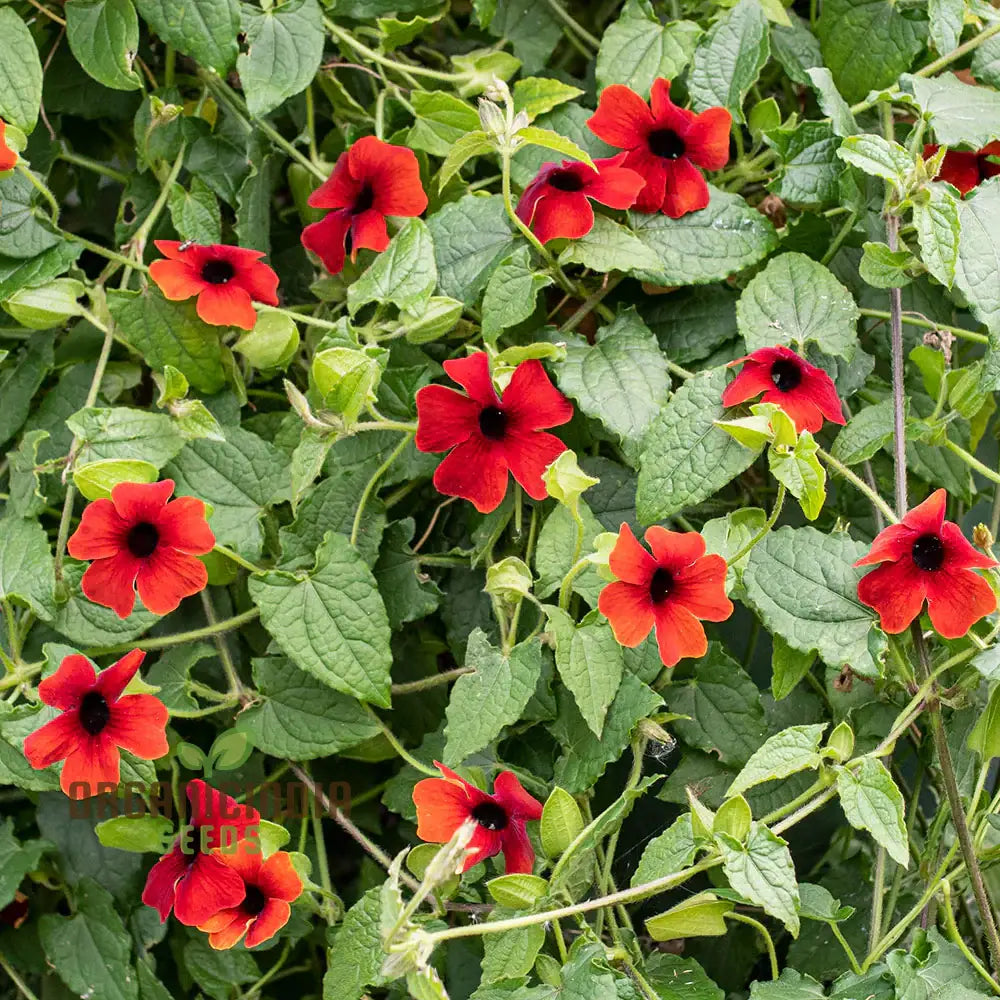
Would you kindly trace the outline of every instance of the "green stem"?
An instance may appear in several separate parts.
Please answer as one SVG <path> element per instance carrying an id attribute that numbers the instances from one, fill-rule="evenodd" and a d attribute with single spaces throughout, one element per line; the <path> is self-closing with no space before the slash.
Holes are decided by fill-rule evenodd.
<path id="1" fill-rule="evenodd" d="M 773 941 L 767 929 L 762 923 L 747 915 L 734 911 L 725 914 L 727 919 L 731 919 L 749 925 L 756 929 L 763 939 L 766 947 L 770 963 L 772 979 L 776 980 L 779 976 L 779 969 Z"/>
<path id="2" fill-rule="evenodd" d="M 564 577 L 560 588 L 558 601 L 560 609 L 568 610 L 570 601 L 572 594 L 572 583 L 576 576 L 586 568 L 591 563 L 586 557 L 577 561 L 569 570 Z"/>
<path id="3" fill-rule="evenodd" d="M 858 962 L 854 952 L 840 930 L 839 925 L 835 922 L 831 922 L 829 925 L 836 939 L 843 949 L 850 963 L 853 972 L 858 976 L 862 975 L 862 969 Z"/>
<path id="4" fill-rule="evenodd" d="M 403 436 L 398 444 L 383 463 L 375 471 L 367 483 L 359 501 L 353 522 L 350 540 L 352 546 L 356 545 L 364 510 L 368 500 L 381 478 L 406 447 L 414 435 L 411 431 Z"/>
<path id="5" fill-rule="evenodd" d="M 548 6 L 552 12 L 561 21 L 579 38 L 592 48 L 596 54 L 600 47 L 600 40 L 585 29 L 555 0 L 546 0 Z"/>
<path id="6" fill-rule="evenodd" d="M 587 298 L 559 329 L 559 333 L 567 333 L 575 329 L 584 318 L 601 305 L 603 299 L 625 278 L 625 274 L 617 274 L 612 277 L 608 278 L 601 288 Z"/>
<path id="7" fill-rule="evenodd" d="M 60 230 L 63 236 L 82 245 L 86 249 L 115 263 L 137 270 L 148 271 L 146 265 L 133 259 L 116 252 L 76 234 L 64 230 Z"/>
<path id="8" fill-rule="evenodd" d="M 218 629 L 219 624 L 209 592 L 207 588 L 201 591 L 200 596 L 208 627 L 217 629 L 213 634 L 213 639 L 229 684 L 229 694 L 240 701 L 249 700 L 247 696 L 224 636 Z"/>
<path id="9" fill-rule="evenodd" d="M 785 484 L 779 484 L 773 508 L 770 515 L 760 531 L 728 561 L 729 566 L 735 564 L 746 555 L 770 532 L 780 515 L 787 492 Z"/>
<path id="10" fill-rule="evenodd" d="M 898 523 L 898 519 L 895 513 L 877 492 L 872 489 L 850 469 L 823 449 L 817 449 L 817 455 L 822 461 L 853 485 L 856 489 L 867 497 L 881 512 L 890 524 Z"/>
<path id="11" fill-rule="evenodd" d="M 995 994 L 1000 995 L 1000 986 L 969 948 L 959 932 L 952 908 L 950 882 L 945 878 L 941 883 L 941 889 L 944 905 L 944 918 L 946 933 L 951 940 L 962 952 L 970 964 L 986 982 Z"/>
<path id="12" fill-rule="evenodd" d="M 851 212 L 836 234 L 830 246 L 821 260 L 821 264 L 825 266 L 829 263 L 836 254 L 843 242 L 849 234 L 855 224 L 856 218 L 856 213 Z"/>
<path id="13" fill-rule="evenodd" d="M 325 840 L 322 824 L 322 817 L 319 809 L 313 808 L 312 813 L 312 826 L 320 877 L 320 883 L 325 893 L 329 895 L 334 894 L 330 873 Z M 315 802 L 319 804 L 316 787 L 307 771 L 293 764 L 293 768 L 305 782 L 312 792 Z M 321 911 L 328 924 L 333 923 L 333 915 L 328 905 L 327 898 L 321 901 Z"/>
<path id="14" fill-rule="evenodd" d="M 137 230 L 130 241 L 134 251 L 136 259 L 141 262 L 146 242 L 161 213 L 166 206 L 173 186 L 182 168 L 187 144 L 182 144 L 167 176 L 162 185 L 158 196 L 146 218 Z"/>
<path id="15" fill-rule="evenodd" d="M 136 648 L 148 651 L 164 649 L 183 644 L 212 638 L 216 635 L 237 629 L 259 617 L 260 611 L 256 607 L 231 618 L 219 621 L 212 625 L 188 631 L 160 637 L 133 640 L 129 642 L 110 646 L 93 648 L 87 651 L 87 655 L 92 658 L 99 656 L 124 653 Z"/>
<path id="16" fill-rule="evenodd" d="M 377 724 L 387 741 L 400 758 L 412 767 L 424 774 L 436 778 L 440 778 L 440 774 L 436 769 L 425 764 L 410 754 L 394 734 L 389 726 L 369 707 L 368 712 L 373 721 Z"/>
<path id="17" fill-rule="evenodd" d="M 6 960 L 2 954 L 0 954 L 0 966 L 7 974 L 26 1000 L 38 1000 L 38 998 L 16 971 Z"/>
<path id="18" fill-rule="evenodd" d="M 876 852 L 875 874 L 870 913 L 870 922 L 868 942 L 868 949 L 872 950 L 877 943 L 880 933 L 882 922 L 882 912 L 886 865 L 886 851 L 882 846 L 878 846 Z"/>
<path id="19" fill-rule="evenodd" d="M 685 380 L 694 377 L 694 373 L 687 369 L 679 365 L 667 358 L 664 358 L 665 362 L 668 369 L 671 373 Z"/>
<path id="20" fill-rule="evenodd" d="M 473 672 L 473 668 L 465 667 L 459 667 L 451 670 L 414 681 L 391 685 L 391 695 L 396 696 L 416 693 L 457 680 L 462 675 Z"/>
<path id="21" fill-rule="evenodd" d="M 300 322 L 306 325 L 332 330 L 340 330 L 340 324 L 297 311 L 291 308 L 276 307 L 257 302 L 253 302 L 254 307 L 258 312 L 269 313 L 275 313 L 287 316 L 296 322 Z"/>
<path id="22" fill-rule="evenodd" d="M 17 171 L 28 179 L 32 185 L 44 198 L 49 203 L 51 221 L 54 226 L 58 227 L 59 217 L 61 209 L 59 203 L 51 191 L 30 169 L 23 160 L 18 159 L 16 166 Z"/>
<path id="23" fill-rule="evenodd" d="M 254 574 L 261 574 L 267 571 L 263 568 L 259 567 L 245 559 L 237 553 L 227 547 L 217 543 L 214 548 L 215 551 Z"/>
<path id="24" fill-rule="evenodd" d="M 944 443 L 945 447 L 973 469 L 991 481 L 1000 484 L 1000 475 L 995 471 L 980 461 L 971 454 L 950 440 L 946 439 Z"/>
<path id="25" fill-rule="evenodd" d="M 633 757 L 632 767 L 625 787 L 621 793 L 621 797 L 627 797 L 629 793 L 637 787 L 641 778 L 643 761 L 646 747 L 648 741 L 643 737 L 638 737 L 632 744 L 631 749 Z M 612 869 L 621 828 L 619 824 L 608 839 L 605 854 L 605 861 L 600 883 L 601 891 L 607 893 L 612 886 Z"/>
<path id="26" fill-rule="evenodd" d="M 973 51 L 990 38 L 1000 32 L 1000 21 L 997 21 L 975 37 L 917 71 L 914 75 L 920 77 L 928 77 L 933 75 Z"/>
<path id="27" fill-rule="evenodd" d="M 760 820 L 761 825 L 769 826 L 781 818 L 794 812 L 804 804 L 811 801 L 813 797 L 827 787 L 825 782 L 817 780 L 813 785 L 784 805 L 775 809 Z"/>
<path id="28" fill-rule="evenodd" d="M 63 149 L 58 154 L 58 158 L 109 178 L 121 184 L 126 184 L 130 176 L 123 172 L 94 160 L 71 151 Z"/>
<path id="29" fill-rule="evenodd" d="M 988 337 L 956 326 L 933 322 L 918 316 L 903 312 L 901 317 L 904 324 L 931 330 L 942 330 L 950 333 L 957 337 L 977 343 L 988 343 Z M 891 320 L 891 312 L 872 309 L 858 309 L 862 316 L 884 320 Z"/>

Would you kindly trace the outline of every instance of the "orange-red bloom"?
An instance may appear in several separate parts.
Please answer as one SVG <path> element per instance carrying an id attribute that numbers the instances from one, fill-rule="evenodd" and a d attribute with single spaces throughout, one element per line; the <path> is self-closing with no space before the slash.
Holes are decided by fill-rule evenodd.
<path id="1" fill-rule="evenodd" d="M 389 247 L 386 216 L 417 217 L 426 209 L 428 201 L 420 181 L 418 160 L 411 149 L 385 143 L 372 135 L 360 139 L 338 158 L 331 176 L 309 197 L 308 202 L 312 207 L 332 210 L 319 222 L 307 226 L 300 235 L 303 246 L 315 253 L 332 275 L 343 271 L 346 254 L 355 258 L 358 249 L 365 248 L 380 252 Z"/>
<path id="2" fill-rule="evenodd" d="M 629 154 L 622 153 L 614 157 L 594 160 L 596 170 L 578 161 L 567 160 L 543 166 L 536 177 L 525 189 L 517 205 L 517 216 L 529 226 L 542 243 L 558 238 L 578 239 L 590 232 L 594 224 L 594 213 L 588 198 L 615 209 L 627 209 L 633 205 L 646 180 L 637 173 L 621 165 Z"/>
<path id="3" fill-rule="evenodd" d="M 922 503 L 908 512 L 900 523 L 889 526 L 877 535 L 868 554 L 856 562 L 855 566 L 879 565 L 861 579 L 858 585 L 858 599 L 878 613 L 882 629 L 893 634 L 902 632 L 919 615 L 926 599 L 929 616 L 934 627 L 943 638 L 954 639 L 964 636 L 975 622 L 997 609 L 996 596 L 986 580 L 973 570 L 997 566 L 997 562 L 974 548 L 962 534 L 958 525 L 945 519 L 946 490 L 938 489 Z"/>
<path id="4" fill-rule="evenodd" d="M 616 543 L 610 554 L 609 567 L 618 580 L 604 587 L 599 597 L 599 610 L 608 618 L 618 643 L 630 647 L 638 646 L 654 627 L 662 663 L 669 668 L 685 657 L 700 657 L 707 652 L 707 638 L 700 620 L 723 621 L 731 615 L 734 607 L 725 594 L 726 562 L 719 554 L 705 555 L 706 545 L 702 536 L 695 532 L 677 533 L 658 526 L 650 527 L 644 534 L 652 555 L 638 541 L 627 524 L 623 523 Z"/>
<path id="5" fill-rule="evenodd" d="M 290 904 L 302 893 L 302 882 L 292 865 L 290 854 L 278 851 L 265 860 L 259 844 L 240 843 L 234 852 L 216 852 L 219 859 L 242 878 L 244 886 L 244 898 L 237 906 L 223 909 L 199 925 L 199 929 L 209 934 L 209 943 L 214 950 L 231 949 L 246 934 L 245 945 L 250 948 L 262 943 L 274 936 L 288 921 L 291 911 Z"/>
<path id="6" fill-rule="evenodd" d="M 14 168 L 17 162 L 18 154 L 7 145 L 6 140 L 6 124 L 3 119 L 0 119 L 0 172 L 8 171 Z"/>
<path id="7" fill-rule="evenodd" d="M 84 510 L 79 527 L 68 542 L 68 551 L 73 558 L 93 561 L 81 580 L 82 591 L 91 601 L 112 608 L 120 618 L 126 618 L 133 611 L 136 588 L 145 608 L 162 616 L 176 609 L 182 599 L 201 591 L 207 583 L 207 567 L 195 556 L 211 552 L 216 540 L 206 521 L 204 502 L 192 497 L 179 497 L 167 503 L 174 488 L 173 480 L 164 480 L 154 484 L 120 483 L 113 488 L 111 498 L 94 500 Z"/>
<path id="8" fill-rule="evenodd" d="M 266 254 L 251 249 L 217 244 L 203 245 L 158 239 L 154 245 L 168 258 L 155 261 L 150 265 L 150 275 L 167 299 L 178 301 L 197 296 L 197 314 L 206 323 L 219 326 L 234 326 L 248 330 L 253 329 L 257 315 L 253 307 L 253 300 L 274 306 L 278 304 L 276 292 L 279 280 L 277 274 L 261 260 Z"/>
<path id="9" fill-rule="evenodd" d="M 541 819 L 542 805 L 527 793 L 515 775 L 508 771 L 501 772 L 495 779 L 493 795 L 489 795 L 463 779 L 452 770 L 434 761 L 444 777 L 420 780 L 414 788 L 413 799 L 417 809 L 418 825 L 417 834 L 422 840 L 433 843 L 447 843 L 462 824 L 471 817 L 478 825 L 468 847 L 470 854 L 465 863 L 464 871 L 486 858 L 503 852 L 507 873 L 531 873 L 535 854 L 526 832 L 526 821 Z"/>
<path id="10" fill-rule="evenodd" d="M 645 178 L 645 185 L 638 196 L 636 207 L 642 212 L 662 211 L 673 219 L 704 208 L 710 203 L 708 187 L 699 169 L 719 170 L 728 162 L 731 113 L 725 108 L 713 107 L 699 114 L 678 107 L 670 100 L 670 81 L 659 77 L 652 85 L 649 105 L 629 87 L 617 83 L 601 91 L 598 108 L 588 122 L 591 131 L 610 145 L 629 151 L 624 164 Z"/>
<path id="11" fill-rule="evenodd" d="M 28 736 L 24 742 L 24 753 L 32 768 L 43 769 L 60 760 L 64 761 L 60 783 L 65 794 L 76 800 L 98 794 L 100 784 L 118 784 L 120 776 L 120 747 L 145 760 L 154 760 L 165 755 L 169 750 L 165 730 L 169 713 L 161 701 L 148 694 L 123 695 L 123 691 L 138 671 L 146 653 L 137 648 L 98 675 L 86 656 L 77 654 L 65 657 L 56 672 L 39 684 L 38 693 L 42 702 L 60 710 L 61 714 Z"/>
<path id="12" fill-rule="evenodd" d="M 172 908 L 179 922 L 192 926 L 199 926 L 221 911 L 239 906 L 247 894 L 241 874 L 221 860 L 218 849 L 234 851 L 240 841 L 249 839 L 252 830 L 259 847 L 260 814 L 253 807 L 239 804 L 232 798 L 207 785 L 200 778 L 188 782 L 186 793 L 191 809 L 191 825 L 175 842 L 171 850 L 159 859 L 149 872 L 141 901 L 158 910 L 161 920 L 165 922 Z"/>
<path id="13" fill-rule="evenodd" d="M 975 188 L 983 181 L 991 177 L 1000 175 L 1000 164 L 987 158 L 993 156 L 1000 157 L 1000 141 L 994 141 L 977 151 L 947 150 L 935 179 L 945 181 L 953 185 L 964 195 Z M 923 159 L 929 159 L 937 153 L 940 147 L 936 144 L 926 144 L 923 151 Z"/>
<path id="14" fill-rule="evenodd" d="M 480 512 L 491 512 L 501 503 L 506 492 L 508 470 L 531 497 L 539 501 L 548 495 L 541 474 L 567 447 L 558 438 L 543 429 L 567 423 L 573 416 L 572 405 L 552 384 L 538 360 L 529 360 L 517 366 L 501 400 L 497 395 L 490 373 L 488 357 L 484 351 L 466 357 L 443 362 L 446 373 L 466 390 L 467 395 L 441 385 L 424 386 L 416 394 L 418 421 L 415 443 L 420 452 L 451 451 L 434 472 L 433 482 L 440 492 L 470 500 Z"/>
<path id="15" fill-rule="evenodd" d="M 822 427 L 824 418 L 840 426 L 846 423 L 834 383 L 825 371 L 812 365 L 782 344 L 774 347 L 759 349 L 752 354 L 735 360 L 730 365 L 744 364 L 740 374 L 725 388 L 722 398 L 723 406 L 733 406 L 748 400 L 763 392 L 762 402 L 777 404 L 792 420 L 799 432 L 806 430 L 814 433 Z"/>

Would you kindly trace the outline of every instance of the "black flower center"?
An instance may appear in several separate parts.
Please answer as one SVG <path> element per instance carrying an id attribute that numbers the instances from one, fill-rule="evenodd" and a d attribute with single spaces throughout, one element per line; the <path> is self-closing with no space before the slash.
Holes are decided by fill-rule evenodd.
<path id="1" fill-rule="evenodd" d="M 943 563 L 945 554 L 944 546 L 937 534 L 924 534 L 917 538 L 911 549 L 911 556 L 916 566 L 921 570 L 930 572 L 938 570 Z"/>
<path id="2" fill-rule="evenodd" d="M 659 603 L 666 599 L 673 588 L 673 578 L 670 572 L 661 567 L 655 570 L 649 584 L 649 592 L 651 600 L 655 603 Z"/>
<path id="3" fill-rule="evenodd" d="M 217 285 L 225 284 L 233 278 L 235 274 L 234 268 L 230 261 L 222 259 L 210 259 L 203 264 L 201 273 L 202 279 L 210 284 Z"/>
<path id="4" fill-rule="evenodd" d="M 506 425 L 506 416 L 502 410 L 496 407 L 486 407 L 479 413 L 479 426 L 483 435 L 492 440 L 501 440 L 504 436 Z"/>
<path id="5" fill-rule="evenodd" d="M 372 208 L 374 201 L 374 192 L 371 186 L 366 184 L 358 196 L 355 202 L 352 210 L 354 214 L 359 214 Z"/>
<path id="6" fill-rule="evenodd" d="M 263 910 L 268 902 L 267 898 L 261 890 L 256 885 L 247 885 L 245 891 L 245 896 L 240 908 L 246 913 L 255 916 L 259 915 Z"/>
<path id="7" fill-rule="evenodd" d="M 649 133 L 647 138 L 648 148 L 654 155 L 665 159 L 674 160 L 684 155 L 686 149 L 684 141 L 677 133 L 670 129 L 657 129 Z"/>
<path id="8" fill-rule="evenodd" d="M 155 525 L 148 522 L 138 522 L 129 530 L 126 541 L 127 546 L 131 554 L 138 558 L 145 558 L 151 555 L 157 547 L 159 540 L 159 532 Z"/>
<path id="9" fill-rule="evenodd" d="M 509 820 L 507 813 L 501 806 L 491 801 L 484 801 L 473 809 L 471 815 L 484 829 L 491 831 L 501 831 L 507 827 Z"/>
<path id="10" fill-rule="evenodd" d="M 771 365 L 771 379 L 777 389 L 782 392 L 790 392 L 797 388 L 802 380 L 802 370 L 795 362 L 784 359 L 778 359 Z"/>
<path id="11" fill-rule="evenodd" d="M 549 185 L 561 191 L 568 192 L 576 192 L 582 190 L 584 183 L 577 173 L 571 170 L 556 170 L 549 176 L 548 181 Z"/>
<path id="12" fill-rule="evenodd" d="M 90 691 L 83 696 L 79 710 L 79 721 L 86 732 L 92 736 L 98 735 L 110 721 L 111 711 L 104 696 L 97 691 Z"/>

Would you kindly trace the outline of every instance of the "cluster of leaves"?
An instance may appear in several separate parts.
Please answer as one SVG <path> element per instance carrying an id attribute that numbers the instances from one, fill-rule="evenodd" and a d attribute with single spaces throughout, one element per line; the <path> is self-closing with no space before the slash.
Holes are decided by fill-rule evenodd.
<path id="1" fill-rule="evenodd" d="M 944 487 L 952 516 L 989 549 L 1000 522 L 994 392 L 1000 387 L 1000 179 L 987 179 L 965 197 L 939 179 L 924 144 L 980 150 L 1000 134 L 1000 18 L 981 0 L 670 3 L 497 0 L 15 0 L 0 6 L 0 117 L 19 162 L 0 178 L 0 478 L 0 659 L 0 996 L 157 1000 L 173 995 L 504 1000 L 621 1000 L 982 997 L 997 994 L 997 790 L 990 760 L 1000 754 L 1000 658 L 992 619 L 955 641 L 887 636 L 857 594 L 859 559 L 891 511 L 896 471 L 915 500 Z M 142 680 L 170 710 L 171 754 L 154 764 L 124 757 L 123 775 L 149 804 L 199 773 L 253 790 L 305 781 L 320 806 L 276 813 L 310 878 L 287 926 L 261 949 L 221 951 L 139 902 L 145 872 L 184 817 L 113 817 L 115 796 L 88 810 L 70 808 L 55 772 L 28 766 L 22 740 L 52 718 L 36 686 L 75 650 L 105 665 L 135 645 L 150 651 Z M 585 126 L 604 87 L 622 83 L 645 97 L 660 76 L 682 106 L 728 108 L 734 120 L 731 164 L 711 178 L 709 207 L 684 216 L 599 212 L 588 235 L 542 248 L 517 225 L 512 199 L 548 161 L 613 155 Z M 414 448 L 415 394 L 466 349 L 489 350 L 496 374 L 539 358 L 576 410 L 559 434 L 576 455 L 548 476 L 549 498 L 534 502 L 513 485 L 495 512 L 440 496 L 430 480 L 439 459 Z M 216 540 L 206 591 L 163 620 L 139 607 L 126 620 L 85 598 L 65 541 L 83 506 L 121 482 L 166 479 L 207 503 Z M 653 638 L 624 650 L 597 609 L 608 538 L 624 524 L 696 531 L 726 560 L 735 616 L 711 629 L 707 655 L 664 670 Z M 301 229 L 322 217 L 307 200 L 354 140 L 370 134 L 415 151 L 430 203 L 424 218 L 400 221 L 384 254 L 363 251 L 331 277 L 301 247 Z M 499 858 L 454 878 L 454 856 L 417 843 L 412 789 L 437 759 L 487 788 L 497 770 L 512 770 L 546 808 L 532 830 L 536 874 L 503 875 Z M 262 308 L 251 332 L 206 325 L 191 302 L 168 302 L 145 274 L 157 237 L 262 250 L 281 278 L 282 306 Z M 832 375 L 848 424 L 801 435 L 779 409 L 724 410 L 727 363 L 775 343 L 789 346 Z M 496 121 L 473 102 L 506 86 L 514 130 L 498 146 Z"/>

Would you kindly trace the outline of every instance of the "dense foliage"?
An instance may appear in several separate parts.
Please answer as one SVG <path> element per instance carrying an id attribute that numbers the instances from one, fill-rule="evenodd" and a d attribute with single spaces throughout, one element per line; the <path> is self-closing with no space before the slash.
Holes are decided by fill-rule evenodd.
<path id="1" fill-rule="evenodd" d="M 0 604 L 0 999 L 162 1000 L 172 996 L 450 1000 L 968 1000 L 1000 994 L 1000 781 L 1000 619 L 998 611 L 1000 288 L 1000 13 L 982 0 L 601 0 L 9 0 L 0 4 Z"/>

